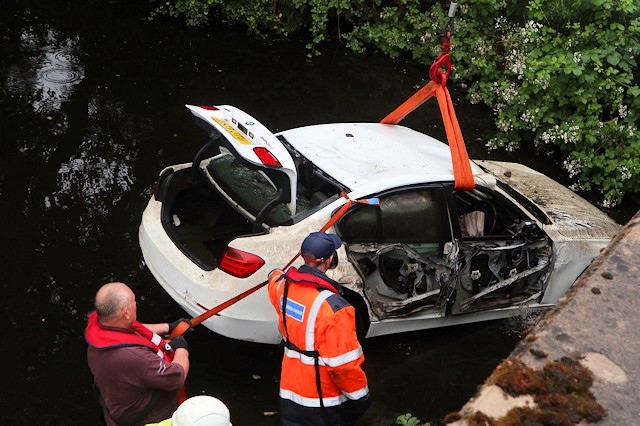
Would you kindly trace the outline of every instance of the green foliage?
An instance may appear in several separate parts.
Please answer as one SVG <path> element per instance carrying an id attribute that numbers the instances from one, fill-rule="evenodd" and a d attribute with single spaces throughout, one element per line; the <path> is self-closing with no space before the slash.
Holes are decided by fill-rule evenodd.
<path id="1" fill-rule="evenodd" d="M 631 1 L 598 0 L 573 2 L 559 12 L 555 3 L 549 0 L 533 0 L 528 3 L 524 22 L 504 20 L 505 12 L 495 15 L 496 26 L 491 38 L 479 36 L 475 51 L 482 52 L 481 67 L 476 66 L 478 55 L 470 51 L 458 61 L 462 80 L 471 82 L 469 90 L 471 100 L 484 102 L 493 108 L 496 120 L 497 134 L 488 144 L 488 148 L 514 149 L 524 143 L 532 143 L 541 151 L 558 159 L 575 183 L 571 188 L 601 192 L 604 207 L 611 207 L 620 202 L 625 194 L 637 193 L 640 182 L 640 135 L 637 130 L 639 117 L 638 105 L 640 101 L 637 73 L 638 66 L 635 58 L 640 51 L 638 7 Z"/>
<path id="2" fill-rule="evenodd" d="M 151 17 L 163 14 L 175 17 L 183 16 L 187 25 L 196 26 L 206 24 L 212 15 L 229 24 L 240 24 L 246 26 L 249 32 L 259 36 L 274 34 L 285 36 L 304 31 L 310 41 L 307 45 L 311 56 L 319 54 L 315 47 L 326 39 L 329 34 L 340 37 L 342 22 L 349 23 L 360 19 L 363 12 L 376 7 L 380 0 L 353 0 L 254 0 L 249 2 L 244 0 L 167 0 L 156 8 Z"/>
<path id="3" fill-rule="evenodd" d="M 467 89 L 469 98 L 474 103 L 484 103 L 493 109 L 496 133 L 487 144 L 488 149 L 514 150 L 524 144 L 531 144 L 563 165 L 576 190 L 599 191 L 604 207 L 614 207 L 626 194 L 638 194 L 640 186 L 640 134 L 637 129 L 640 116 L 640 82 L 636 57 L 640 51 L 640 4 L 635 0 L 467 0 L 459 3 L 451 46 L 451 55 L 455 70 L 448 81 Z M 188 25 L 201 25 L 213 14 L 228 24 L 244 24 L 250 32 L 260 35 L 273 34 L 287 36 L 305 31 L 310 57 L 319 53 L 318 46 L 327 40 L 338 39 L 357 52 L 375 49 L 391 57 L 409 57 L 414 61 L 428 66 L 439 53 L 449 0 L 254 0 L 165 0 L 156 12 L 184 17 Z"/>
<path id="4" fill-rule="evenodd" d="M 409 413 L 407 413 L 397 417 L 396 420 L 395 424 L 397 425 L 404 426 L 421 426 L 420 420 L 418 418 L 414 417 Z M 429 422 L 422 424 L 422 426 L 430 426 Z"/>

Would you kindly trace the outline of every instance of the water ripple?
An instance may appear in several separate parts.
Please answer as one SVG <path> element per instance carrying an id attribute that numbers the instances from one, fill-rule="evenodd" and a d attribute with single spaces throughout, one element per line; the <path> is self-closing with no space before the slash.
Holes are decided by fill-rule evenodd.
<path id="1" fill-rule="evenodd" d="M 64 68 L 58 67 L 46 69 L 40 71 L 40 78 L 50 83 L 59 84 L 67 84 L 75 82 L 81 78 L 80 73 L 71 69 Z"/>

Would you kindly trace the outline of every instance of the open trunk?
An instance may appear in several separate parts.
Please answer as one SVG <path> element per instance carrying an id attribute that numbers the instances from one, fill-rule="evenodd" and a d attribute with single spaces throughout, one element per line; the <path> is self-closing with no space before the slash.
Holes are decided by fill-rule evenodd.
<path id="1" fill-rule="evenodd" d="M 253 223 L 234 209 L 202 178 L 193 179 L 191 170 L 187 168 L 174 172 L 162 181 L 159 191 L 163 205 L 161 218 L 163 226 L 170 238 L 181 251 L 204 270 L 212 270 L 216 268 L 229 242 L 239 236 L 252 233 Z"/>
<path id="2" fill-rule="evenodd" d="M 318 174 L 312 163 L 308 162 L 288 144 L 284 138 L 279 138 L 248 114 L 231 106 L 199 107 L 188 105 L 197 123 L 209 134 L 210 140 L 197 153 L 192 163 L 167 168 L 160 175 L 154 196 L 162 204 L 161 217 L 162 226 L 172 241 L 181 251 L 203 270 L 210 271 L 217 267 L 229 243 L 238 237 L 266 233 L 270 227 L 290 225 L 314 211 L 316 207 L 343 190 Z"/>

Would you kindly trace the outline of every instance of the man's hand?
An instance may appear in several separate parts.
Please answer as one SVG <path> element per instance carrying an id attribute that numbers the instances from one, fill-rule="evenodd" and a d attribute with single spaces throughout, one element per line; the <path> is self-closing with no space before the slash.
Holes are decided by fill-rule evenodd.
<path id="1" fill-rule="evenodd" d="M 178 336 L 174 338 L 169 342 L 168 342 L 172 349 L 175 351 L 180 348 L 182 348 L 188 350 L 188 344 L 185 338 L 181 336 Z"/>
<path id="2" fill-rule="evenodd" d="M 176 328 L 180 323 L 184 322 L 188 324 L 189 328 L 193 325 L 192 324 L 190 320 L 186 318 L 181 318 L 169 323 L 168 324 L 169 328 L 168 330 L 168 334 L 171 334 Z"/>

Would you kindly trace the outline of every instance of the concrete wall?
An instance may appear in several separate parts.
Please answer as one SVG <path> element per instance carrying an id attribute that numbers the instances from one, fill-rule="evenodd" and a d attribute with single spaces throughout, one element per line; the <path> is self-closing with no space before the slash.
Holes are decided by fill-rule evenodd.
<path id="1" fill-rule="evenodd" d="M 474 397 L 457 413 L 450 414 L 446 419 L 448 424 L 462 425 L 549 424 L 575 424 L 586 419 L 591 423 L 606 425 L 640 425 L 640 240 L 640 212 L 624 226 L 604 251 L 591 265 L 553 309 L 545 313 L 539 322 L 521 341 L 510 356 L 500 364 Z M 527 408 L 514 411 L 507 415 L 511 409 L 518 406 Z M 564 394 L 558 394 L 558 382 L 564 390 Z"/>

